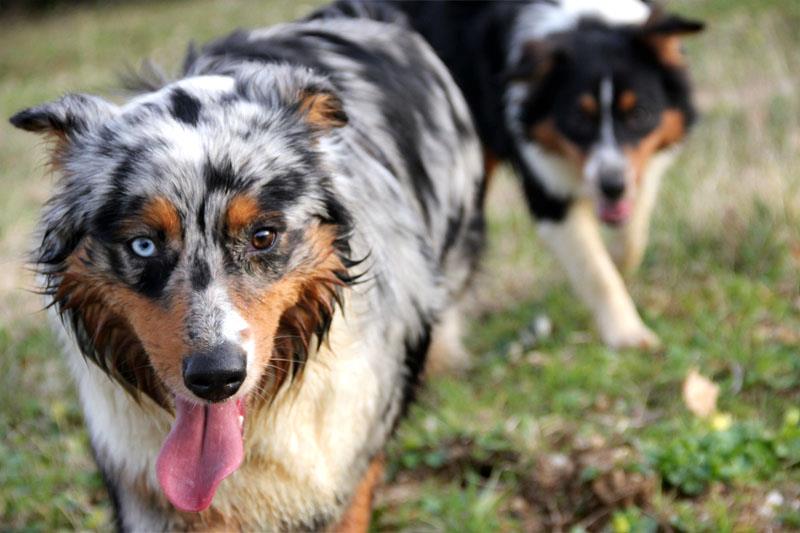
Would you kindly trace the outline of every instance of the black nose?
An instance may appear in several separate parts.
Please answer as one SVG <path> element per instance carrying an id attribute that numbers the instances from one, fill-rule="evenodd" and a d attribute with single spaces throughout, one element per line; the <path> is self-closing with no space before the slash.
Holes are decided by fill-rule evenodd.
<path id="1" fill-rule="evenodd" d="M 603 195 L 610 200 L 617 200 L 622 197 L 625 191 L 625 184 L 624 177 L 618 173 L 608 173 L 600 175 L 600 188 Z"/>
<path id="2" fill-rule="evenodd" d="M 194 394 L 203 399 L 213 402 L 218 402 L 226 399 L 235 394 L 242 384 L 246 376 L 246 354 L 242 349 L 230 343 L 223 343 L 209 350 L 195 353 L 190 355 L 184 359 L 182 367 L 184 383 Z"/>

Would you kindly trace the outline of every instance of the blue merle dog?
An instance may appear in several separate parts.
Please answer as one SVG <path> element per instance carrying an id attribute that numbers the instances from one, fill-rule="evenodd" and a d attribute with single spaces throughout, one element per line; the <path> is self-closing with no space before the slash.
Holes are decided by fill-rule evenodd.
<path id="1" fill-rule="evenodd" d="M 41 218 L 41 243 L 35 256 L 53 312 L 61 318 L 67 355 L 78 388 L 96 458 L 107 483 L 121 529 L 364 530 L 370 517 L 372 489 L 381 475 L 381 451 L 413 393 L 432 344 L 458 351 L 455 307 L 472 274 L 483 239 L 482 203 L 484 170 L 469 111 L 447 71 L 420 37 L 399 25 L 326 16 L 254 31 L 239 31 L 189 54 L 181 80 L 153 86 L 121 107 L 99 97 L 77 94 L 19 112 L 10 119 L 16 127 L 46 135 L 52 142 L 52 163 L 60 178 Z"/>

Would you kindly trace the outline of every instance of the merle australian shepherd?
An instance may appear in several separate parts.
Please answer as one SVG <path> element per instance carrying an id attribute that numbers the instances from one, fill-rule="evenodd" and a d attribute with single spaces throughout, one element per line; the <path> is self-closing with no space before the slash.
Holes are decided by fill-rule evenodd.
<path id="1" fill-rule="evenodd" d="M 672 15 L 639 0 L 534 0 L 515 2 L 448 1 L 393 2 L 440 55 L 468 99 L 487 156 L 487 171 L 498 161 L 509 161 L 522 179 L 527 200 L 541 236 L 566 271 L 576 292 L 591 310 L 604 342 L 613 347 L 655 347 L 659 340 L 640 318 L 619 271 L 628 273 L 638 268 L 647 242 L 649 223 L 662 175 L 676 146 L 696 119 L 680 37 L 700 31 L 704 25 Z M 604 242 L 599 221 L 611 226 L 610 253 Z"/>
<path id="2" fill-rule="evenodd" d="M 482 240 L 483 164 L 468 108 L 447 71 L 421 37 L 401 27 L 374 21 L 324 18 L 235 33 L 189 55 L 182 79 L 155 87 L 120 106 L 96 96 L 76 94 L 15 114 L 11 123 L 52 139 L 52 163 L 60 178 L 41 218 L 41 242 L 36 257 L 52 307 L 62 320 L 70 367 L 76 381 L 97 461 L 107 481 L 122 529 L 363 530 L 368 522 L 372 489 L 380 475 L 381 451 L 411 397 L 428 350 L 438 331 L 452 332 L 453 307 L 471 275 Z"/>

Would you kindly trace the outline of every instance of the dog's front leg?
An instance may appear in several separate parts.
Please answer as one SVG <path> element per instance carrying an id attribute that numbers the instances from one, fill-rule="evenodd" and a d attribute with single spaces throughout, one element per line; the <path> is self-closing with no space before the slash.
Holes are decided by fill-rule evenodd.
<path id="1" fill-rule="evenodd" d="M 580 297 L 590 309 L 605 343 L 614 348 L 638 347 L 643 348 L 653 348 L 659 345 L 659 339 L 642 321 L 628 292 L 621 276 L 614 264 L 603 242 L 598 223 L 588 202 L 575 202 L 570 207 L 564 219 L 558 222 L 542 220 L 538 225 L 540 234 L 565 268 L 572 285 Z"/>

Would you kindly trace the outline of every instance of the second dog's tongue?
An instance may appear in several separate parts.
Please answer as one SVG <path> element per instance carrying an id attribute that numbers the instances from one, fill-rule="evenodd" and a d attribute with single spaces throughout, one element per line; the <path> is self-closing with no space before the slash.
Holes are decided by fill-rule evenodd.
<path id="1" fill-rule="evenodd" d="M 242 430 L 239 421 L 240 411 L 235 401 L 206 405 L 197 405 L 176 397 L 176 419 L 159 455 L 156 466 L 158 479 L 163 491 L 172 504 L 184 511 L 201 511 L 210 505 L 219 483 L 238 468 L 243 458 L 243 445 Z"/>
<path id="2" fill-rule="evenodd" d="M 631 205 L 630 201 L 626 199 L 622 199 L 615 202 L 602 202 L 599 211 L 600 218 L 605 222 L 611 224 L 621 224 L 627 220 L 631 212 Z"/>

